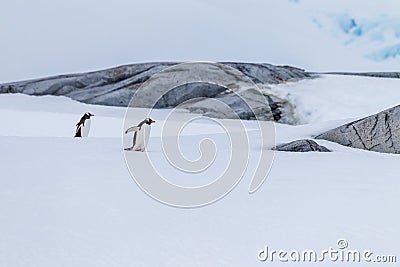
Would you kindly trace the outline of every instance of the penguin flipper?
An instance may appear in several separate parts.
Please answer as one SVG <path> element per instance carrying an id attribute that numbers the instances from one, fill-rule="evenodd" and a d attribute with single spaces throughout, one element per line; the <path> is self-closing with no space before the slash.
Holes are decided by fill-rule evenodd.
<path id="1" fill-rule="evenodd" d="M 126 134 L 130 132 L 137 132 L 140 128 L 138 126 L 134 126 L 129 128 L 125 131 L 125 135 Z"/>

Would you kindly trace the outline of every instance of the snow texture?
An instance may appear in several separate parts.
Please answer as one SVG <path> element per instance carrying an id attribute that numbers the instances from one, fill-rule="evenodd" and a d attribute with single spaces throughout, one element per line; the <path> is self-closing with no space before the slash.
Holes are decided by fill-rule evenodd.
<path id="1" fill-rule="evenodd" d="M 273 249 L 308 249 L 321 250 L 335 247 L 338 238 L 346 238 L 351 249 L 369 249 L 378 254 L 394 255 L 399 252 L 400 222 L 398 211 L 400 181 L 397 173 L 399 156 L 353 149 L 323 140 L 317 141 L 333 153 L 298 153 L 276 152 L 273 167 L 266 181 L 255 194 L 249 195 L 247 190 L 253 172 L 246 172 L 242 180 L 230 194 L 215 204 L 197 209 L 179 209 L 166 206 L 152 199 L 139 189 L 130 176 L 124 161 L 121 139 L 125 108 L 87 105 L 64 97 L 3 94 L 0 98 L 0 149 L 1 153 L 0 208 L 2 215 L 0 222 L 0 266 L 15 267 L 39 266 L 43 267 L 58 266 L 106 267 L 115 266 L 257 266 L 264 264 L 281 267 L 281 263 L 259 263 L 256 253 L 266 245 Z M 371 85 L 375 93 L 371 94 L 371 87 L 355 86 L 351 83 L 375 84 L 373 78 L 330 76 L 298 84 L 298 88 L 287 84 L 296 102 L 313 111 L 307 118 L 312 124 L 295 126 L 276 124 L 277 143 L 310 138 L 318 133 L 340 126 L 351 116 L 365 116 L 400 97 L 395 94 L 384 93 L 395 89 L 391 79 L 378 79 L 380 87 Z M 182 133 L 183 149 L 189 159 L 198 156 L 197 143 L 206 136 L 225 147 L 226 137 L 221 129 L 205 120 L 194 123 Z M 152 116 L 157 122 L 153 127 L 147 152 L 161 167 L 165 164 L 160 141 L 161 125 L 169 110 L 154 110 Z M 223 150 L 217 154 L 216 164 L 205 177 L 191 181 L 166 168 L 166 173 L 174 182 L 192 184 L 204 182 L 223 168 L 227 153 Z M 94 113 L 90 138 L 73 139 L 75 123 L 86 110 Z M 256 130 L 255 121 L 245 121 L 250 141 Z M 146 153 L 133 153 L 132 157 L 138 168 Z M 314 100 L 330 91 L 341 97 L 340 101 L 327 94 L 328 101 Z M 363 106 L 355 96 L 368 99 Z M 137 121 L 142 120 L 142 109 L 138 109 Z M 309 266 L 309 263 L 299 262 L 292 266 Z M 327 82 L 332 86 L 325 89 L 319 84 Z M 257 147 L 251 147 L 250 157 L 257 151 Z M 338 85 L 350 82 L 345 90 Z M 359 263 L 346 263 L 346 266 L 359 266 Z M 252 169 L 255 163 L 250 161 L 248 168 Z M 369 263 L 371 267 L 383 264 Z"/>

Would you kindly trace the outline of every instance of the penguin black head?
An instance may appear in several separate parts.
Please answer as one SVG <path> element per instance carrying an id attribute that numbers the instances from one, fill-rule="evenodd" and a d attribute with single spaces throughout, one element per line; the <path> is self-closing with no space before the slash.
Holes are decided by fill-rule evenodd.
<path id="1" fill-rule="evenodd" d="M 84 115 L 85 119 L 90 119 L 91 116 L 93 116 L 95 115 L 89 112 L 86 112 Z"/>
<path id="2" fill-rule="evenodd" d="M 145 123 L 149 125 L 152 125 L 150 124 L 155 123 L 155 121 L 150 118 L 146 118 Z"/>

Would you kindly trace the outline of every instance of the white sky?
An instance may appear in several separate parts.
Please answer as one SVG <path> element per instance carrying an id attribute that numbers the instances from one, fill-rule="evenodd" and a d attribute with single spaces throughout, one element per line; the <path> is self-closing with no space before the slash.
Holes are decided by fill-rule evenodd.
<path id="1" fill-rule="evenodd" d="M 350 11 L 362 14 L 393 12 L 395 4 L 400 7 L 398 0 L 353 0 L 351 7 L 346 6 L 349 1 L 343 0 L 332 1 L 302 0 L 297 4 L 284 0 L 224 0 L 220 1 L 204 0 L 116 0 L 112 1 L 94 0 L 38 0 L 34 1 L 22 0 L 14 0 L 0 3 L 0 82 L 4 82 L 64 73 L 88 71 L 129 63 L 152 61 L 184 61 L 197 60 L 220 61 L 244 61 L 294 65 L 309 70 L 372 70 L 389 69 L 393 66 L 375 65 L 359 57 L 356 52 L 347 50 L 330 35 L 317 28 L 311 21 L 311 14 L 336 10 Z"/>

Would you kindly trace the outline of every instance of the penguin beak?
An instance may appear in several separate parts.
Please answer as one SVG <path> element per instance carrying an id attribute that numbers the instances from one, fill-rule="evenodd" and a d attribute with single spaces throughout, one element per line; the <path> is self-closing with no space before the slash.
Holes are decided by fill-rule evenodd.
<path id="1" fill-rule="evenodd" d="M 90 113 L 90 114 L 88 115 L 93 116 L 95 115 Z"/>
<path id="2" fill-rule="evenodd" d="M 151 124 L 157 122 L 155 121 L 151 119 L 150 118 L 150 122 Z"/>

